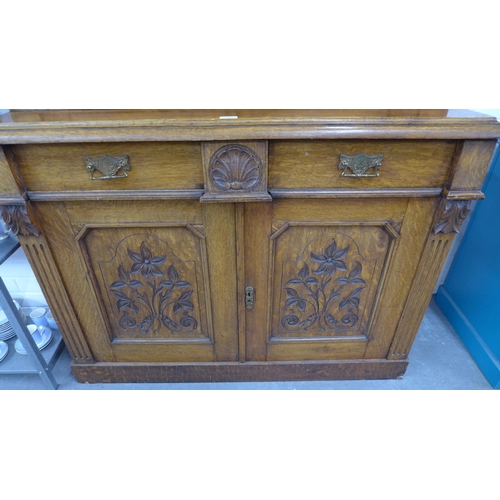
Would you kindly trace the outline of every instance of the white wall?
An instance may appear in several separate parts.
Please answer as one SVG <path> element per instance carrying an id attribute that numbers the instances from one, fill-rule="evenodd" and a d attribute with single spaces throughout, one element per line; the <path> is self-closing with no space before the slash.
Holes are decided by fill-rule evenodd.
<path id="1" fill-rule="evenodd" d="M 40 288 L 29 263 L 22 248 L 20 248 L 5 262 L 0 267 L 0 275 L 13 299 L 17 300 L 22 307 L 29 307 L 46 306 L 47 303 Z"/>

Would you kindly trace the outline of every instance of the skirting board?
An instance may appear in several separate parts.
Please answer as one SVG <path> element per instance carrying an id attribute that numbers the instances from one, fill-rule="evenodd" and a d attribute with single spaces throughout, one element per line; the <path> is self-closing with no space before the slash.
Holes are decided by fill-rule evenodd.
<path id="1" fill-rule="evenodd" d="M 451 324 L 490 384 L 496 389 L 500 389 L 500 362 L 491 351 L 482 339 L 478 333 L 446 290 L 444 286 L 441 286 L 438 291 L 435 297 L 436 302 Z"/>
<path id="2" fill-rule="evenodd" d="M 72 364 L 71 368 L 78 382 L 83 383 L 113 383 L 178 382 L 242 382 L 332 380 L 389 379 L 402 378 L 407 368 L 408 360 L 373 360 L 278 362 L 248 362 L 244 363 L 230 362 L 198 363 L 118 363 Z"/>

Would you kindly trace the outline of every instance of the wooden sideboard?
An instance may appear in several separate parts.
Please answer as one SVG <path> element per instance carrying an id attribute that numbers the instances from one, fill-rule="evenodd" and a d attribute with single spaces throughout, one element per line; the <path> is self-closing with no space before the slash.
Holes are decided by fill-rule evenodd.
<path id="1" fill-rule="evenodd" d="M 467 215 L 470 200 L 482 199 L 481 186 L 500 131 L 500 124 L 493 118 L 474 115 L 454 118 L 442 110 L 261 110 L 39 111 L 11 111 L 0 124 L 0 210 L 6 222 L 18 236 L 62 332 L 73 361 L 72 369 L 79 382 L 240 381 L 397 378 L 405 374 L 410 350 L 453 239 Z"/>

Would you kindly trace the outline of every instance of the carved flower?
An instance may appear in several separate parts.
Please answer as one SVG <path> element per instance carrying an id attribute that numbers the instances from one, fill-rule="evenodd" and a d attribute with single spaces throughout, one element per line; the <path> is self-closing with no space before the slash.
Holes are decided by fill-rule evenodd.
<path id="1" fill-rule="evenodd" d="M 337 246 L 335 241 L 332 237 L 332 244 L 327 247 L 324 254 L 320 255 L 311 252 L 311 259 L 321 264 L 317 270 L 313 270 L 313 274 L 330 274 L 331 276 L 335 273 L 337 269 L 343 271 L 347 270 L 345 263 L 341 259 L 347 255 L 350 246 L 340 250 L 337 250 Z"/>
<path id="2" fill-rule="evenodd" d="M 151 251 L 146 247 L 144 242 L 141 242 L 140 253 L 134 252 L 129 249 L 127 250 L 130 257 L 135 263 L 132 267 L 131 274 L 141 273 L 144 278 L 152 278 L 155 276 L 163 276 L 164 274 L 157 266 L 162 264 L 166 261 L 166 256 L 157 257 L 153 257 Z"/>

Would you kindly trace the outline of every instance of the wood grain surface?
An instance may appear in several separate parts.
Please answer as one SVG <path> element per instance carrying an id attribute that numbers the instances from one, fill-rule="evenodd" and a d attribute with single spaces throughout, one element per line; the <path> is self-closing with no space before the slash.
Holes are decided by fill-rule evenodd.
<path id="1" fill-rule="evenodd" d="M 271 141 L 269 149 L 269 186 L 270 190 L 282 188 L 295 189 L 314 188 L 319 189 L 338 188 L 369 189 L 396 188 L 436 188 L 444 186 L 456 146 L 456 141 L 338 141 Z M 354 178 L 342 176 L 342 172 L 339 168 L 340 154 L 353 155 L 364 153 L 371 156 L 383 154 L 382 166 L 377 177 Z"/>
<path id="2" fill-rule="evenodd" d="M 203 177 L 200 143 L 186 143 L 170 142 L 165 143 L 60 144 L 40 145 L 19 145 L 12 148 L 26 187 L 27 191 L 89 191 L 113 190 L 203 189 Z M 117 156 L 128 155 L 131 168 L 128 177 L 104 180 L 91 180 L 84 161 L 84 156 L 99 157 L 104 155 Z"/>
<path id="3" fill-rule="evenodd" d="M 89 366 L 73 364 L 72 370 L 77 380 L 82 383 L 108 383 L 119 382 L 123 383 L 170 382 L 250 382 L 279 381 L 337 380 L 393 379 L 402 377 L 407 369 L 408 361 L 404 360 L 389 361 L 385 360 L 354 360 L 346 361 L 273 362 L 269 363 L 250 362 L 244 363 L 225 363 L 171 364 L 161 363 L 155 364 L 133 363 L 99 363 Z"/>
<path id="4" fill-rule="evenodd" d="M 328 117 L 313 114 L 302 116 L 296 109 L 291 117 L 273 116 L 227 120 L 216 118 L 208 119 L 204 117 L 196 119 L 141 119 L 140 115 L 130 119 L 122 119 L 70 121 L 40 121 L 35 117 L 30 121 L 18 123 L 14 122 L 0 123 L 0 144 L 100 142 L 147 141 L 221 141 L 292 139 L 475 139 L 495 139 L 500 137 L 500 123 L 493 117 L 482 116 L 478 117 L 444 118 L 424 117 L 390 118 L 370 115 L 368 110 L 358 116 Z"/>
<path id="5" fill-rule="evenodd" d="M 481 190 L 493 153 L 498 141 L 463 141 L 455 156 L 446 187 L 449 192 L 477 191 Z"/>

